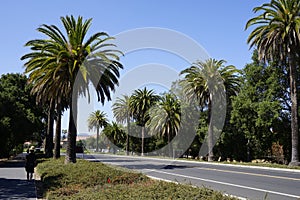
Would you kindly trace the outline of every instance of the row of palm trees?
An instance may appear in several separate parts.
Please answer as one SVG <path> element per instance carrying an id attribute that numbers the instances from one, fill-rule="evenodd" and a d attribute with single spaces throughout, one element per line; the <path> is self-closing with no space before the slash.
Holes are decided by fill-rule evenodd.
<path id="1" fill-rule="evenodd" d="M 181 127 L 184 113 L 183 104 L 185 103 L 180 96 L 173 91 L 170 91 L 161 95 L 156 95 L 154 91 L 146 88 L 135 90 L 131 96 L 123 95 L 122 97 L 118 97 L 112 107 L 113 113 L 115 118 L 118 123 L 123 123 L 127 127 L 126 148 L 127 155 L 129 151 L 129 136 L 131 132 L 131 124 L 134 123 L 141 127 L 141 155 L 144 155 L 144 142 L 146 129 L 150 135 L 158 135 L 161 137 L 167 137 L 168 144 L 170 144 L 172 138 L 177 135 Z M 209 87 L 210 83 L 220 87 L 229 95 L 236 95 L 240 86 L 239 71 L 233 66 L 224 66 L 225 61 L 223 60 L 208 59 L 207 61 L 203 62 L 199 61 L 190 67 L 182 71 L 181 74 L 185 76 L 179 82 L 181 92 L 191 102 L 195 97 L 198 103 L 197 104 L 202 110 L 208 108 L 210 113 L 213 95 L 213 89 Z M 102 128 L 106 129 L 107 122 L 106 113 L 99 111 L 92 112 L 88 120 L 88 127 L 97 129 L 97 145 L 99 138 L 99 129 Z M 213 145 L 212 141 L 213 135 L 213 129 L 210 129 L 209 134 L 209 160 L 213 160 Z M 172 145 L 168 145 L 168 152 L 169 156 L 172 156 Z M 220 83 L 216 81 L 220 79 Z M 98 152 L 98 144 L 96 150 Z"/>
<path id="2" fill-rule="evenodd" d="M 98 100 L 103 104 L 106 100 L 111 100 L 111 93 L 118 84 L 119 70 L 123 67 L 118 58 L 122 53 L 114 49 L 114 45 L 108 42 L 114 38 L 103 32 L 98 32 L 86 39 L 88 30 L 91 24 L 91 19 L 85 20 L 81 17 L 66 16 L 61 18 L 64 29 L 64 33 L 55 25 L 43 25 L 36 30 L 45 35 L 48 39 L 38 39 L 27 42 L 26 46 L 31 47 L 31 52 L 25 55 L 20 59 L 25 60 L 25 73 L 29 74 L 29 83 L 33 85 L 32 93 L 36 95 L 38 103 L 46 107 L 48 111 L 48 126 L 47 137 L 50 141 L 48 146 L 52 145 L 51 139 L 53 134 L 52 124 L 53 120 L 59 121 L 64 110 L 68 108 L 70 112 L 68 135 L 68 145 L 65 163 L 76 162 L 75 150 L 76 142 L 77 99 L 78 95 L 88 95 L 88 87 L 90 83 L 94 86 L 98 96 Z M 298 112 L 297 81 L 300 51 L 300 0 L 271 0 L 270 3 L 254 8 L 254 12 L 262 12 L 258 16 L 249 20 L 246 25 L 246 29 L 254 27 L 249 36 L 248 41 L 251 47 L 256 47 L 261 59 L 266 62 L 276 61 L 289 72 L 291 105 L 292 154 L 291 164 L 299 164 Z M 223 67 L 224 61 L 218 61 L 211 59 L 203 63 L 199 62 L 182 72 L 183 78 L 186 83 L 185 91 L 187 95 L 196 95 L 200 106 L 206 106 L 209 111 L 212 100 L 209 84 L 211 75 L 216 76 L 218 80 L 222 81 L 228 97 L 236 92 L 236 87 L 239 83 L 236 74 L 236 69 L 231 66 Z M 155 96 L 145 101 L 139 95 L 147 91 L 139 90 L 140 94 L 135 94 L 130 97 L 125 97 L 113 108 L 117 121 L 126 122 L 128 130 L 131 117 L 144 128 L 149 117 L 145 112 L 152 103 L 157 100 Z M 124 103 L 135 111 L 119 113 L 115 110 L 121 109 L 119 103 Z M 176 125 L 174 121 L 173 130 L 168 131 L 172 134 L 176 132 Z M 213 147 L 209 146 L 209 157 L 211 157 Z M 135 97 L 135 101 L 126 101 Z M 76 86 L 77 79 L 81 84 Z M 166 101 L 170 101 L 169 97 L 165 97 Z M 211 138 L 211 131 L 209 131 L 209 138 Z M 132 102 L 140 103 L 132 105 Z M 164 132 L 166 128 L 159 131 Z"/>

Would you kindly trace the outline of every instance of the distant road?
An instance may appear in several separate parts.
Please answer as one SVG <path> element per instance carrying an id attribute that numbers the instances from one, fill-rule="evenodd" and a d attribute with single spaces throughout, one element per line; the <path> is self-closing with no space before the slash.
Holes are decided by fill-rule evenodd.
<path id="1" fill-rule="evenodd" d="M 243 167 L 194 162 L 189 162 L 143 157 L 118 156 L 102 154 L 95 154 L 91 155 L 84 155 L 84 158 L 91 161 L 96 161 L 120 166 L 139 171 L 154 178 L 183 183 L 190 183 L 197 186 L 205 186 L 231 195 L 251 199 L 264 199 L 264 198 L 273 200 L 296 199 L 300 199 L 300 170 L 290 170 L 285 171 L 281 170 L 263 169 Z"/>

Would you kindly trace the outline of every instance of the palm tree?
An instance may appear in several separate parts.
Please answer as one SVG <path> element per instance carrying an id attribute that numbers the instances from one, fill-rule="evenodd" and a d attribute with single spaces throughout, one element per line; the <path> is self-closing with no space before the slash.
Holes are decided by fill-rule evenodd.
<path id="1" fill-rule="evenodd" d="M 139 89 L 135 90 L 130 99 L 130 108 L 132 109 L 133 117 L 136 121 L 137 125 L 142 126 L 141 135 L 142 142 L 141 147 L 141 154 L 143 157 L 144 153 L 144 146 L 145 126 L 149 118 L 148 110 L 161 98 L 157 95 L 155 95 L 153 90 L 147 90 L 146 87 L 143 89 Z"/>
<path id="2" fill-rule="evenodd" d="M 127 128 L 126 145 L 126 155 L 129 155 L 129 143 L 130 125 L 130 121 L 132 116 L 132 112 L 130 106 L 130 97 L 126 95 L 123 95 L 123 98 L 117 98 L 115 103 L 113 104 L 112 109 L 117 122 L 120 123 L 127 123 Z"/>
<path id="3" fill-rule="evenodd" d="M 99 150 L 99 132 L 100 128 L 106 127 L 108 123 L 107 116 L 103 111 L 98 110 L 96 111 L 91 113 L 88 119 L 88 126 L 89 130 L 96 129 L 97 133 L 96 144 L 96 152 L 100 151 Z"/>
<path id="4" fill-rule="evenodd" d="M 297 70 L 300 50 L 300 14 L 300 0 L 271 0 L 271 1 L 253 9 L 254 12 L 262 12 L 262 13 L 248 21 L 246 25 L 246 30 L 250 27 L 255 26 L 254 30 L 250 34 L 247 41 L 250 45 L 250 47 L 256 46 L 260 59 L 267 61 L 280 61 L 282 66 L 287 66 L 287 70 L 289 73 L 291 102 L 291 124 L 292 152 L 290 165 L 300 165 L 299 161 L 298 144 L 298 119 L 297 74 Z"/>
<path id="5" fill-rule="evenodd" d="M 111 100 L 111 91 L 113 91 L 118 83 L 119 71 L 123 66 L 119 63 L 119 56 L 120 52 L 114 49 L 108 49 L 115 46 L 106 42 L 114 38 L 103 32 L 98 32 L 85 39 L 92 19 L 84 20 L 79 16 L 76 20 L 73 16 L 60 17 L 65 31 L 65 35 L 56 25 L 43 25 L 36 30 L 47 36 L 47 39 L 38 39 L 27 42 L 26 45 L 31 47 L 32 52 L 25 55 L 20 59 L 30 59 L 25 63 L 26 69 L 26 73 L 29 73 L 32 81 L 39 91 L 41 90 L 45 91 L 49 88 L 49 95 L 45 97 L 52 96 L 56 99 L 59 97 L 65 98 L 69 108 L 69 113 L 68 143 L 65 163 L 76 162 L 76 139 L 77 131 L 76 127 L 77 119 L 77 99 L 79 94 L 87 95 L 89 83 L 92 83 L 97 93 L 98 99 L 103 105 L 106 100 Z"/>
<path id="6" fill-rule="evenodd" d="M 212 103 L 224 99 L 219 96 L 222 92 L 226 91 L 227 96 L 237 93 L 240 85 L 240 80 L 238 77 L 239 70 L 237 70 L 233 65 L 224 66 L 225 61 L 223 60 L 208 59 L 204 62 L 199 61 L 195 63 L 190 67 L 180 73 L 185 75 L 183 80 L 181 82 L 184 86 L 183 90 L 186 95 L 188 99 L 198 99 L 201 107 L 207 107 L 208 111 L 209 124 L 207 140 L 208 144 L 208 161 L 213 161 L 213 134 L 214 128 L 212 120 L 214 116 L 212 112 Z"/>
<path id="7" fill-rule="evenodd" d="M 123 127 L 119 125 L 115 122 L 112 122 L 112 124 L 108 124 L 104 129 L 103 132 L 111 142 L 117 146 L 121 146 L 121 144 L 124 140 L 125 132 L 123 129 Z M 115 150 L 114 146 L 113 148 L 114 154 L 116 149 Z"/>
<path id="8" fill-rule="evenodd" d="M 148 125 L 150 128 L 150 132 L 154 134 L 159 133 L 163 136 L 167 135 L 168 142 L 169 146 L 169 155 L 171 158 L 172 154 L 172 149 L 170 144 L 171 138 L 171 137 L 176 136 L 178 132 L 180 127 L 181 117 L 181 108 L 179 100 L 173 95 L 168 93 L 161 98 L 161 99 L 157 104 L 157 105 L 150 109 L 149 113 L 150 115 L 150 120 L 148 121 Z"/>

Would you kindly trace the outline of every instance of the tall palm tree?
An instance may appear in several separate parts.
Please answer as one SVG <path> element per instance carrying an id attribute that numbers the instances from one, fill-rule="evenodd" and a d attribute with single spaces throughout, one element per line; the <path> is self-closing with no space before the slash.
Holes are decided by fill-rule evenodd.
<path id="1" fill-rule="evenodd" d="M 76 127 L 77 119 L 77 99 L 79 94 L 87 95 L 89 83 L 92 83 L 96 91 L 99 100 L 103 105 L 106 100 L 111 100 L 111 93 L 115 88 L 118 83 L 119 71 L 122 67 L 119 61 L 120 52 L 116 50 L 113 44 L 108 43 L 108 41 L 114 39 L 104 32 L 98 32 L 87 38 L 87 33 L 91 24 L 92 19 L 84 20 L 80 15 L 77 19 L 72 16 L 61 17 L 65 33 L 63 33 L 56 25 L 42 25 L 37 30 L 48 37 L 45 39 L 39 39 L 28 41 L 25 45 L 31 47 L 32 52 L 25 55 L 20 59 L 30 59 L 25 63 L 26 69 L 26 73 L 30 73 L 31 81 L 44 91 L 49 87 L 49 96 L 65 98 L 69 108 L 69 117 L 68 142 L 65 163 L 76 162 L 76 139 L 77 131 Z M 59 90 L 59 94 L 55 92 Z"/>
<path id="2" fill-rule="evenodd" d="M 150 109 L 149 113 L 150 115 L 150 120 L 148 121 L 148 125 L 150 128 L 150 132 L 154 134 L 159 133 L 163 136 L 167 135 L 168 142 L 169 146 L 169 155 L 171 158 L 172 154 L 172 146 L 170 145 L 171 137 L 175 136 L 178 132 L 180 127 L 181 117 L 181 110 L 180 101 L 173 95 L 169 93 L 166 93 L 161 99 L 157 104 L 157 105 Z"/>
<path id="3" fill-rule="evenodd" d="M 102 112 L 104 111 L 97 110 L 97 111 L 91 113 L 88 119 L 88 126 L 89 130 L 96 129 L 97 133 L 96 144 L 96 152 L 100 151 L 99 150 L 99 132 L 100 128 L 103 128 L 107 126 L 108 125 L 108 121 L 106 113 Z"/>
<path id="4" fill-rule="evenodd" d="M 207 139 L 208 145 L 208 161 L 213 161 L 213 133 L 214 129 L 212 119 L 214 117 L 212 111 L 212 102 L 217 101 L 221 99 L 217 95 L 225 91 L 228 96 L 237 93 L 240 85 L 240 80 L 238 76 L 239 71 L 233 65 L 224 66 L 225 61 L 223 60 L 208 59 L 204 62 L 199 61 L 195 63 L 190 67 L 182 71 L 180 75 L 184 75 L 184 79 L 180 82 L 184 85 L 183 89 L 188 99 L 198 99 L 201 107 L 207 107 L 209 120 L 208 133 Z"/>
<path id="5" fill-rule="evenodd" d="M 127 123 L 127 128 L 126 145 L 126 155 L 129 155 L 129 142 L 130 126 L 130 122 L 132 115 L 132 113 L 130 105 L 130 97 L 127 95 L 123 95 L 123 97 L 121 98 L 117 98 L 115 103 L 113 104 L 112 109 L 117 122 L 120 123 Z"/>
<path id="6" fill-rule="evenodd" d="M 246 29 L 253 26 L 255 27 L 249 36 L 247 42 L 250 43 L 250 47 L 256 46 L 260 59 L 267 61 L 281 61 L 281 65 L 286 66 L 289 73 L 291 104 L 291 118 L 292 152 L 290 165 L 300 165 L 299 161 L 298 144 L 298 119 L 297 74 L 297 70 L 300 50 L 300 0 L 271 0 L 271 1 L 253 9 L 254 12 L 262 12 L 259 15 L 249 20 L 246 25 Z"/>
<path id="7" fill-rule="evenodd" d="M 141 147 L 141 154 L 143 157 L 144 153 L 144 144 L 145 130 L 145 126 L 148 120 L 149 120 L 149 117 L 148 110 L 161 98 L 157 95 L 155 95 L 153 90 L 149 90 L 148 91 L 146 87 L 143 89 L 138 89 L 134 91 L 130 99 L 130 106 L 132 110 L 133 116 L 133 117 L 136 121 L 137 125 L 142 126 L 141 135 L 142 142 Z"/>

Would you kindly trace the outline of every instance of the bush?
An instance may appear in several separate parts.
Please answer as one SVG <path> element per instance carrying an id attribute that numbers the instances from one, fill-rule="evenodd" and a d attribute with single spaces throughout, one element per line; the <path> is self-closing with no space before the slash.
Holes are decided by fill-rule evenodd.
<path id="1" fill-rule="evenodd" d="M 108 199 L 234 199 L 232 198 L 223 196 L 221 193 L 205 188 L 199 188 L 188 185 L 177 184 L 153 180 L 140 173 L 136 173 L 125 169 L 102 164 L 103 163 L 90 162 L 78 159 L 77 164 L 64 164 L 64 159 L 62 158 L 57 160 L 50 159 L 44 160 L 37 166 L 37 171 L 40 176 L 47 199 Z"/>

